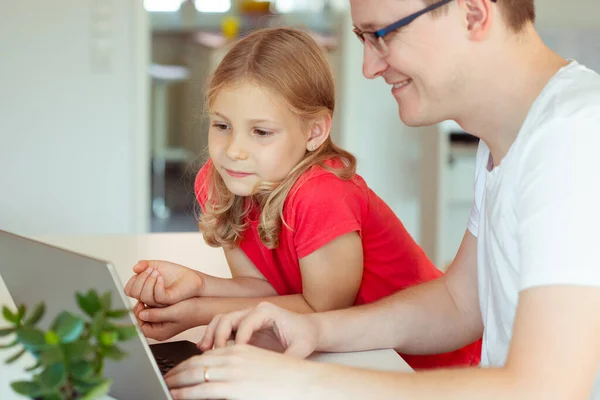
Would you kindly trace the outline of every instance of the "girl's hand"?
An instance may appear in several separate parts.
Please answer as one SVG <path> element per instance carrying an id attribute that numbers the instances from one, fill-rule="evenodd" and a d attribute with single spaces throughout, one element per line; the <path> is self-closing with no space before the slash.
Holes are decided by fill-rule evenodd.
<path id="1" fill-rule="evenodd" d="M 198 343 L 198 347 L 204 351 L 215 347 L 219 348 L 226 347 L 228 340 L 235 334 L 235 343 L 240 344 L 246 344 L 251 341 L 255 333 L 270 329 L 283 348 L 286 354 L 302 358 L 309 356 L 316 349 L 318 342 L 318 328 L 309 314 L 297 314 L 283 309 L 269 303 L 261 303 L 255 308 L 216 316 L 209 324 L 202 340 Z"/>
<path id="2" fill-rule="evenodd" d="M 150 308 L 139 302 L 136 305 L 133 310 L 142 331 L 146 337 L 162 341 L 170 338 L 194 326 L 193 319 L 189 316 L 193 315 L 195 308 L 195 299 L 189 299 L 170 306 L 159 308 Z"/>
<path id="3" fill-rule="evenodd" d="M 237 399 L 259 399 L 270 400 L 315 398 L 321 388 L 318 382 L 325 382 L 321 373 L 324 365 L 296 359 L 248 345 L 234 345 L 227 347 L 213 350 L 187 360 L 175 367 L 165 375 L 165 380 L 174 399 L 214 399 L 218 398 Z"/>
<path id="4" fill-rule="evenodd" d="M 134 298 L 147 305 L 153 307 L 160 307 L 174 304 L 180 301 L 193 297 L 201 296 L 204 284 L 204 280 L 201 273 L 183 266 L 165 261 L 150 261 L 142 260 L 135 265 L 133 269 L 135 275 L 129 280 L 124 289 L 127 296 Z"/>

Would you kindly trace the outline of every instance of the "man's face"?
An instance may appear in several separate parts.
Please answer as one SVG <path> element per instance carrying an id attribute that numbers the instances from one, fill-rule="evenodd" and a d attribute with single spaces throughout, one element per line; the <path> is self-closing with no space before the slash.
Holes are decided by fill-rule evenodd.
<path id="1" fill-rule="evenodd" d="M 463 64 L 466 60 L 467 33 L 455 0 L 448 4 L 448 12 L 442 10 L 435 18 L 431 13 L 420 16 L 408 25 L 385 36 L 384 40 L 389 50 L 385 57 L 381 57 L 369 44 L 365 43 L 363 59 L 363 75 L 370 80 L 380 76 L 391 86 L 391 91 L 398 104 L 400 116 L 404 123 L 410 126 L 424 126 L 455 118 L 455 110 L 460 108 L 464 77 L 468 75 Z M 420 0 L 350 0 L 353 23 L 360 31 L 375 31 L 423 9 L 426 5 Z"/>

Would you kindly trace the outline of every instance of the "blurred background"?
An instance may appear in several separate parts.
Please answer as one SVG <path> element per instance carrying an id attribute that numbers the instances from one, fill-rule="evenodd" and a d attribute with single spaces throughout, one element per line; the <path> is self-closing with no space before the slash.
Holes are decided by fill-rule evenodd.
<path id="1" fill-rule="evenodd" d="M 262 1 L 234 0 L 0 0 L 0 228 L 24 235 L 67 234 L 122 234 L 197 230 L 193 190 L 194 175 L 206 157 L 206 121 L 203 117 L 203 84 L 235 38 L 259 27 L 289 25 L 309 28 L 328 52 L 337 80 L 337 106 L 333 134 L 334 140 L 355 154 L 359 161 L 358 170 L 372 188 L 390 205 L 431 258 L 441 267 L 451 262 L 464 232 L 471 204 L 476 142 L 451 121 L 418 130 L 402 125 L 390 89 L 382 80 L 368 81 L 361 74 L 362 46 L 353 35 L 347 0 L 284 0 Z M 539 30 L 547 44 L 566 57 L 573 58 L 600 72 L 600 3 L 596 0 L 537 0 Z"/>

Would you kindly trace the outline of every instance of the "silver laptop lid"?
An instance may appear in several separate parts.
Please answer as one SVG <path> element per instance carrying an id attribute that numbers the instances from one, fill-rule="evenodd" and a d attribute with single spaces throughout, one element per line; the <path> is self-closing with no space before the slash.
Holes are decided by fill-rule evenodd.
<path id="1" fill-rule="evenodd" d="M 122 285 L 114 268 L 110 263 L 61 249 L 2 231 L 0 231 L 0 275 L 16 305 L 25 304 L 29 310 L 42 301 L 46 303 L 46 313 L 39 326 L 46 330 L 56 315 L 64 310 L 83 315 L 76 302 L 75 293 L 94 289 L 101 294 L 111 290 L 114 309 L 131 309 L 131 304 L 123 292 Z M 126 358 L 118 362 L 107 360 L 105 366 L 105 375 L 114 381 L 109 395 L 119 400 L 130 400 L 167 399 L 171 398 L 143 334 L 138 326 L 138 337 L 118 345 L 129 354 Z M 138 325 L 131 311 L 120 323 Z"/>

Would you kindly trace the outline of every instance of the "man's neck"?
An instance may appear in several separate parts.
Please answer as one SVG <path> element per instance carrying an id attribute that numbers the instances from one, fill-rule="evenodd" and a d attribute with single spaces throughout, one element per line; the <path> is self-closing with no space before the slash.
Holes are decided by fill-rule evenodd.
<path id="1" fill-rule="evenodd" d="M 466 112 L 456 120 L 466 131 L 482 139 L 490 149 L 495 166 L 499 165 L 516 138 L 533 104 L 543 89 L 560 68 L 569 63 L 545 46 L 532 26 L 518 38 L 507 39 L 485 57 L 485 64 L 480 68 L 481 74 L 473 80 L 474 84 L 469 93 L 470 104 L 465 108 Z"/>

